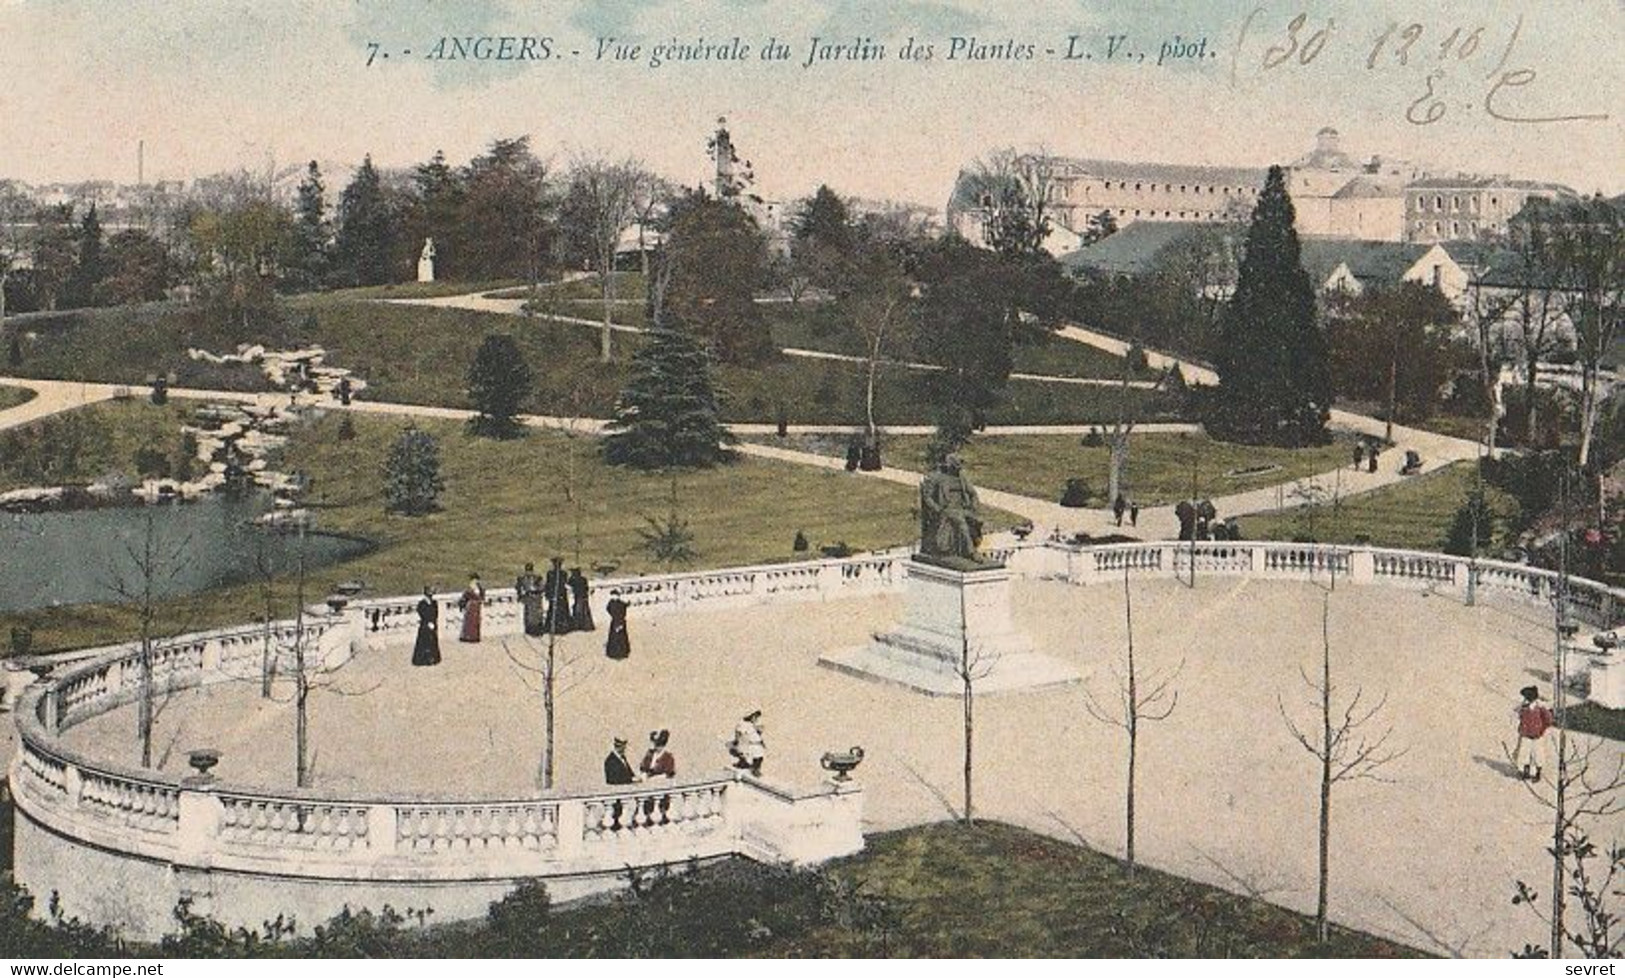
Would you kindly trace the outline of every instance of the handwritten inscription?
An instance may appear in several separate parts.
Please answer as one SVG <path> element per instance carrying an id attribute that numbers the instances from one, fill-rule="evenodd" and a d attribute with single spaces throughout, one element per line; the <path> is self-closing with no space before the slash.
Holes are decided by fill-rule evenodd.
<path id="1" fill-rule="evenodd" d="M 1236 86 L 1244 68 L 1266 78 L 1311 67 L 1324 55 L 1330 60 L 1347 53 L 1360 57 L 1366 73 L 1397 74 L 1415 78 L 1414 88 L 1403 106 L 1403 119 L 1415 126 L 1430 126 L 1457 113 L 1481 112 L 1493 120 L 1517 124 L 1546 124 L 1607 121 L 1609 113 L 1567 110 L 1562 104 L 1565 93 L 1540 85 L 1541 69 L 1524 62 L 1521 47 L 1526 22 L 1521 14 L 1508 25 L 1390 21 L 1375 34 L 1341 26 L 1335 18 L 1302 11 L 1273 25 L 1259 6 L 1242 22 L 1231 58 L 1230 83 Z"/>

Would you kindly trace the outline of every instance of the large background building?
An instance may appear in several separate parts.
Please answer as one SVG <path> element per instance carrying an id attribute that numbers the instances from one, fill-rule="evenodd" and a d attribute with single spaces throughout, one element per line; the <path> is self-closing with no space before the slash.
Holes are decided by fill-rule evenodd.
<path id="1" fill-rule="evenodd" d="M 1371 241 L 1430 243 L 1496 235 L 1531 196 L 1573 195 L 1573 190 L 1554 183 L 1468 175 L 1435 177 L 1409 162 L 1371 157 L 1361 162 L 1343 150 L 1338 131 L 1327 126 L 1316 134 L 1314 148 L 1286 168 L 1300 234 Z M 1267 168 L 1169 164 L 1055 157 L 1045 160 L 1048 207 L 1055 227 L 1046 245 L 1055 254 L 1066 254 L 1082 246 L 1090 219 L 1106 212 L 1120 228 L 1138 221 L 1203 223 L 1246 220 L 1264 183 Z M 981 226 L 991 203 L 973 169 L 962 170 L 947 207 L 948 224 L 970 240 L 981 241 Z"/>

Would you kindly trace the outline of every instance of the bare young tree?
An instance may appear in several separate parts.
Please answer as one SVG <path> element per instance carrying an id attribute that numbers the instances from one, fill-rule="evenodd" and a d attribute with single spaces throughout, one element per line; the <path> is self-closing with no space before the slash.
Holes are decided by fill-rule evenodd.
<path id="1" fill-rule="evenodd" d="M 888 345 L 899 346 L 908 343 L 907 333 L 912 324 L 912 286 L 894 257 L 878 245 L 864 248 L 854 264 L 853 287 L 847 299 L 853 324 L 863 339 L 865 352 L 865 401 L 867 437 L 871 447 L 878 444 L 879 432 L 874 409 L 878 372 Z"/>
<path id="2" fill-rule="evenodd" d="M 1470 284 L 1471 312 L 1476 329 L 1486 393 L 1492 405 L 1496 403 L 1494 388 L 1499 382 L 1499 361 L 1491 355 L 1492 348 L 1511 345 L 1521 367 L 1523 391 L 1523 430 L 1532 439 L 1537 428 L 1539 401 L 1536 395 L 1542 361 L 1557 349 L 1559 327 L 1565 318 L 1564 303 L 1555 287 L 1556 281 L 1549 267 L 1551 229 L 1537 210 L 1511 222 L 1501 250 L 1486 267 L 1476 271 Z M 1490 437 L 1492 450 L 1496 419 L 1492 417 Z"/>
<path id="3" fill-rule="evenodd" d="M 603 324 L 601 333 L 600 360 L 606 363 L 611 361 L 613 327 L 612 316 L 615 299 L 614 263 L 621 236 L 633 223 L 637 213 L 638 192 L 644 179 L 645 167 L 635 159 L 612 161 L 602 157 L 580 157 L 570 165 L 567 218 L 580 223 L 577 233 L 593 247 L 595 268 L 603 303 Z"/>
<path id="4" fill-rule="evenodd" d="M 1052 228 L 1051 204 L 1061 169 L 1061 160 L 1041 148 L 1031 152 L 1019 152 L 1010 147 L 993 151 L 975 162 L 962 177 L 961 199 L 980 215 L 983 238 L 988 247 L 1007 255 L 1034 254 L 1040 252 Z"/>
<path id="5" fill-rule="evenodd" d="M 997 664 L 998 656 L 979 646 L 973 646 L 969 634 L 966 599 L 962 590 L 960 595 L 961 613 L 961 646 L 959 659 L 954 665 L 954 671 L 961 684 L 963 751 L 963 799 L 962 822 L 967 825 L 974 825 L 973 785 L 974 775 L 975 696 L 977 683 L 988 676 Z"/>
<path id="6" fill-rule="evenodd" d="M 522 634 L 513 640 L 504 639 L 501 644 L 509 660 L 520 673 L 521 681 L 529 688 L 539 690 L 541 694 L 543 721 L 543 747 L 537 770 L 537 786 L 543 790 L 551 790 L 555 783 L 557 699 L 560 695 L 591 677 L 593 670 L 585 666 L 593 659 L 580 649 L 561 650 L 556 633 L 549 632 L 545 637 L 534 637 Z M 534 686 L 527 676 L 535 676 Z"/>
<path id="7" fill-rule="evenodd" d="M 1318 942 L 1325 943 L 1329 936 L 1328 904 L 1329 900 L 1331 819 L 1333 788 L 1340 783 L 1358 780 L 1387 781 L 1378 772 L 1405 754 L 1407 750 L 1390 747 L 1391 727 L 1370 738 L 1363 731 L 1375 720 L 1386 704 L 1386 694 L 1373 705 L 1363 707 L 1364 689 L 1357 687 L 1347 702 L 1339 706 L 1332 676 L 1332 660 L 1329 630 L 1331 591 L 1323 591 L 1321 668 L 1318 681 L 1300 668 L 1300 674 L 1313 695 L 1319 723 L 1308 730 L 1291 717 L 1282 698 L 1278 697 L 1278 708 L 1292 736 L 1319 764 L 1318 872 L 1316 924 Z"/>
<path id="8" fill-rule="evenodd" d="M 1182 670 L 1184 663 L 1165 673 L 1151 673 L 1141 680 L 1135 656 L 1129 567 L 1124 566 L 1124 593 L 1126 649 L 1122 672 L 1114 666 L 1112 672 L 1116 685 L 1117 702 L 1109 707 L 1101 703 L 1090 689 L 1085 689 L 1085 710 L 1097 721 L 1123 730 L 1127 736 L 1125 815 L 1126 870 L 1130 878 L 1135 876 L 1137 866 L 1135 845 L 1136 779 L 1140 724 L 1165 720 L 1177 709 L 1178 693 L 1171 685 Z"/>
<path id="9" fill-rule="evenodd" d="M 1567 533 L 1560 542 L 1558 583 L 1554 601 L 1553 706 L 1556 765 L 1549 790 L 1543 782 L 1523 781 L 1532 796 L 1553 813 L 1551 841 L 1548 851 L 1552 858 L 1550 910 L 1545 918 L 1550 927 L 1547 955 L 1555 959 L 1563 956 L 1566 940 L 1585 953 L 1600 933 L 1606 944 L 1609 918 L 1596 919 L 1591 902 L 1607 900 L 1606 889 L 1600 894 L 1566 886 L 1575 873 L 1585 874 L 1584 858 L 1589 857 L 1587 827 L 1595 819 L 1610 819 L 1625 811 L 1625 757 L 1616 758 L 1612 769 L 1597 760 L 1598 742 L 1581 743 L 1569 737 L 1567 656 L 1569 643 L 1577 629 L 1570 617 Z M 1567 896 L 1578 896 L 1588 917 L 1587 938 L 1568 928 Z M 1516 900 L 1538 913 L 1535 892 L 1519 880 Z M 1566 477 L 1561 489 L 1564 527 L 1569 526 L 1568 490 Z"/>
<path id="10" fill-rule="evenodd" d="M 641 272 L 647 277 L 650 269 L 650 248 L 648 238 L 648 232 L 678 193 L 677 189 L 671 182 L 644 168 L 639 172 L 633 192 L 632 204 L 634 220 L 638 233 Z"/>
<path id="11" fill-rule="evenodd" d="M 342 696 L 361 696 L 376 690 L 382 684 L 376 683 L 364 689 L 344 689 L 323 669 L 325 662 L 314 661 L 310 653 L 305 616 L 308 580 L 308 535 L 314 521 L 308 514 L 297 514 L 292 523 L 295 539 L 294 619 L 292 631 L 276 642 L 269 669 L 262 671 L 262 684 L 271 682 L 263 676 L 274 671 L 276 659 L 284 655 L 291 658 L 291 698 L 295 711 L 295 785 L 302 788 L 311 786 L 313 767 L 310 740 L 309 708 L 312 694 L 319 690 Z M 270 689 L 269 685 L 262 685 L 262 691 Z M 272 633 L 268 622 L 267 633 Z"/>
<path id="12" fill-rule="evenodd" d="M 108 586 L 121 602 L 135 604 L 137 608 L 140 641 L 137 735 L 141 750 L 141 766 L 151 768 L 153 759 L 153 729 L 157 711 L 154 668 L 154 658 L 157 648 L 156 626 L 160 593 L 186 566 L 185 555 L 191 544 L 190 534 L 171 544 L 164 540 L 153 507 L 144 510 L 141 535 L 138 541 L 122 541 L 127 566 L 114 565 Z"/>
<path id="13" fill-rule="evenodd" d="M 1107 437 L 1109 452 L 1107 499 L 1108 505 L 1114 504 L 1122 492 L 1130 455 L 1132 433 L 1140 420 L 1135 407 L 1137 401 L 1132 392 L 1132 366 L 1125 360 L 1119 387 L 1118 409 L 1117 416 Z M 1179 368 L 1175 364 L 1164 371 L 1151 389 L 1151 393 L 1165 390 Z"/>

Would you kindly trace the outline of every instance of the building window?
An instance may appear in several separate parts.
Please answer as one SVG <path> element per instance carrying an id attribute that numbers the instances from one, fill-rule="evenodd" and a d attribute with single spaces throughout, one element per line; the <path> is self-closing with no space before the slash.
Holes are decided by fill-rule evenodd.
<path id="1" fill-rule="evenodd" d="M 1451 233 L 1453 237 L 1459 235 L 1460 231 L 1460 224 L 1456 221 L 1451 221 Z"/>
<path id="2" fill-rule="evenodd" d="M 1138 217 L 1141 216 L 1141 209 L 1134 209 L 1134 216 Z"/>
<path id="3" fill-rule="evenodd" d="M 1431 279 L 1433 287 L 1437 288 L 1441 287 L 1442 281 L 1442 265 L 1438 264 L 1433 264 L 1431 271 Z"/>
<path id="4" fill-rule="evenodd" d="M 1104 182 L 1104 189 L 1110 190 L 1112 185 L 1110 180 Z"/>

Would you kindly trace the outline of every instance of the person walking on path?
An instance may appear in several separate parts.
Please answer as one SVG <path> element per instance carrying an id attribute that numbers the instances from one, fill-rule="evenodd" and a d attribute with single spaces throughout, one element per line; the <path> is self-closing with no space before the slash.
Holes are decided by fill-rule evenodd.
<path id="1" fill-rule="evenodd" d="M 1118 493 L 1112 505 L 1112 510 L 1115 520 L 1115 524 L 1118 528 L 1122 526 L 1124 514 L 1128 507 L 1127 501 L 1123 495 Z"/>
<path id="2" fill-rule="evenodd" d="M 459 640 L 466 643 L 476 643 L 481 642 L 482 609 L 485 598 L 485 590 L 478 574 L 473 574 L 469 583 L 459 600 L 459 607 L 463 614 Z"/>
<path id="3" fill-rule="evenodd" d="M 610 619 L 605 649 L 606 656 L 611 659 L 623 660 L 630 656 L 630 647 L 627 617 L 629 605 L 615 592 L 605 606 Z"/>
<path id="4" fill-rule="evenodd" d="M 1513 765 L 1522 780 L 1541 781 L 1545 747 L 1545 734 L 1554 723 L 1554 715 L 1550 708 L 1541 700 L 1538 687 L 1531 685 L 1521 689 L 1522 701 L 1516 709 L 1518 720 L 1518 739 L 1513 754 Z"/>
<path id="5" fill-rule="evenodd" d="M 765 744 L 760 719 L 762 714 L 759 708 L 744 716 L 736 727 L 733 739 L 729 746 L 729 753 L 733 758 L 737 769 L 748 770 L 755 776 L 760 776 L 765 754 Z"/>
<path id="6" fill-rule="evenodd" d="M 422 597 L 417 605 L 419 624 L 412 659 L 413 666 L 431 666 L 440 663 L 441 655 L 438 640 L 438 618 L 439 610 L 432 586 L 425 583 Z"/>
<path id="7" fill-rule="evenodd" d="M 1356 441 L 1353 448 L 1353 469 L 1358 472 L 1364 459 L 1364 449 L 1362 443 Z"/>
<path id="8" fill-rule="evenodd" d="M 1138 516 L 1140 511 L 1140 507 L 1137 501 L 1130 503 L 1129 511 L 1130 519 L 1130 523 L 1132 527 L 1137 527 Z"/>

